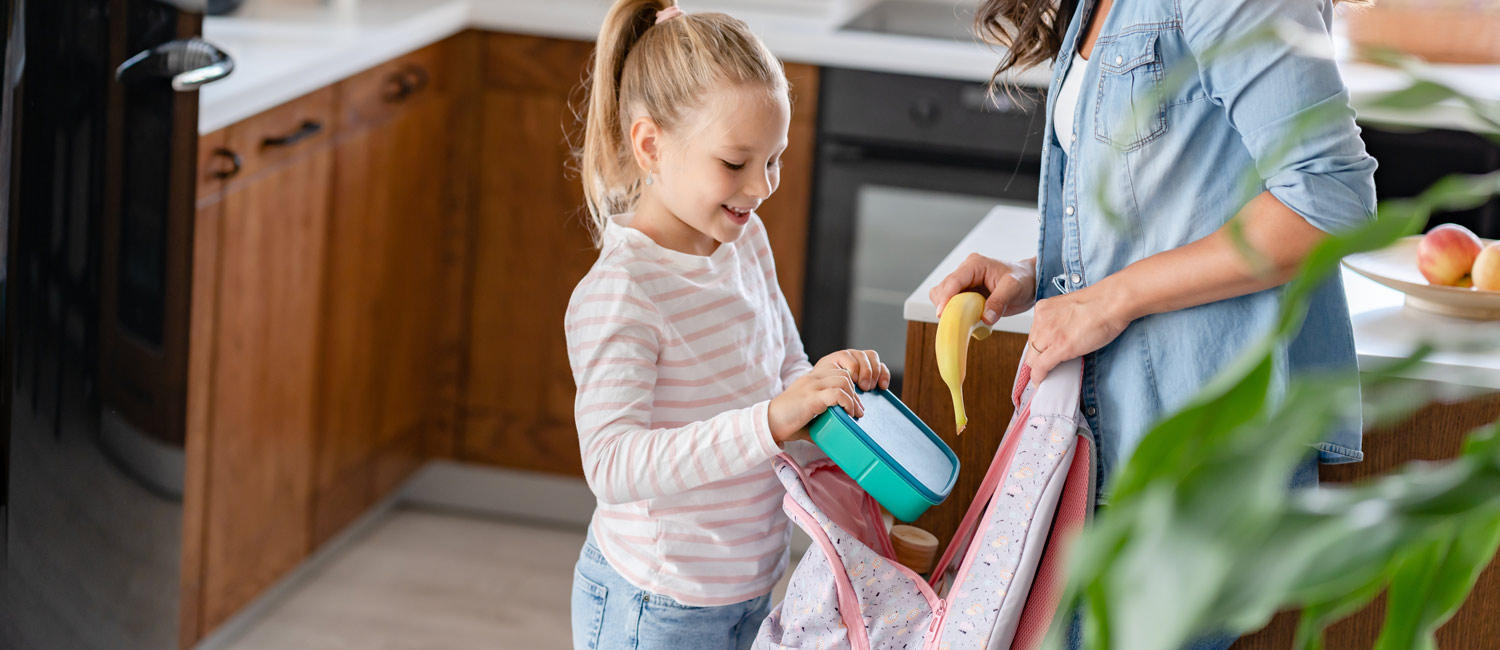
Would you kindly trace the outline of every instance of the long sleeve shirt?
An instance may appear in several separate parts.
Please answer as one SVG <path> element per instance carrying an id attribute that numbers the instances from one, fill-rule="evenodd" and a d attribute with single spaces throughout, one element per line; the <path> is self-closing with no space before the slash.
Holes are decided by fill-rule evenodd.
<path id="1" fill-rule="evenodd" d="M 698 607 L 740 602 L 767 593 L 786 568 L 790 524 L 780 508 L 784 491 L 770 469 L 770 459 L 781 451 L 768 426 L 768 401 L 811 369 L 785 299 L 780 292 L 764 224 L 754 214 L 738 241 L 723 243 L 708 257 L 669 250 L 628 225 L 631 215 L 618 215 L 607 222 L 599 259 L 573 292 L 565 319 L 569 358 L 577 388 L 575 415 L 585 476 L 599 501 L 591 525 L 599 547 L 614 569 L 635 586 Z"/>

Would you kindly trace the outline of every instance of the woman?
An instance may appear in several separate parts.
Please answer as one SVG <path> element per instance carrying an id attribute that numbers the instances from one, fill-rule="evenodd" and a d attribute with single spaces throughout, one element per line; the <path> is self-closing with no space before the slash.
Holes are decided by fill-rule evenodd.
<path id="1" fill-rule="evenodd" d="M 1056 60 L 1048 94 L 1040 195 L 1041 233 L 1037 258 L 1007 262 L 973 255 L 929 294 L 939 311 L 953 295 L 972 288 L 988 293 L 984 321 L 1035 309 L 1026 361 L 1038 381 L 1062 361 L 1084 356 L 1083 411 L 1098 440 L 1100 504 L 1108 503 L 1107 483 L 1157 418 L 1176 410 L 1276 321 L 1283 285 L 1314 246 L 1329 234 L 1366 222 L 1375 213 L 1374 161 L 1365 151 L 1335 62 L 1306 55 L 1285 41 L 1270 38 L 1232 46 L 1268 27 L 1288 24 L 1326 43 L 1334 13 L 1328 0 L 986 0 L 977 14 L 985 38 L 1010 49 L 995 74 Z M 1276 380 L 1283 389 L 1288 375 L 1311 368 L 1355 370 L 1355 357 L 1348 308 L 1337 277 L 1317 294 L 1301 334 L 1282 353 Z M 1351 420 L 1318 444 L 1318 457 L 1325 464 L 1360 461 L 1360 422 Z M 1292 480 L 1294 485 L 1316 484 L 1316 462 L 1309 461 Z M 1238 237 L 1256 254 L 1245 256 Z M 1198 647 L 1226 647 L 1222 640 Z"/>

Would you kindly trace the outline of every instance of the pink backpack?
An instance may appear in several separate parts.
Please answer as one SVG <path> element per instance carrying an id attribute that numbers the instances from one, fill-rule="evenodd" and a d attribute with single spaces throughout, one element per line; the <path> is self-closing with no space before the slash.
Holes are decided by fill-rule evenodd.
<path id="1" fill-rule="evenodd" d="M 815 540 L 792 575 L 785 599 L 774 608 L 759 630 L 754 648 L 856 649 L 893 648 L 949 650 L 1040 648 L 1061 596 L 1064 558 L 1061 550 L 1092 514 L 1094 497 L 1093 438 L 1079 410 L 1082 361 L 1063 363 L 1037 387 L 1028 387 L 1030 376 L 1023 359 L 1012 396 L 1016 412 L 982 484 L 946 551 L 935 566 L 931 584 L 897 561 L 875 502 L 832 462 L 822 458 L 803 467 L 785 453 L 774 461 L 775 471 L 787 489 L 783 510 Z"/>

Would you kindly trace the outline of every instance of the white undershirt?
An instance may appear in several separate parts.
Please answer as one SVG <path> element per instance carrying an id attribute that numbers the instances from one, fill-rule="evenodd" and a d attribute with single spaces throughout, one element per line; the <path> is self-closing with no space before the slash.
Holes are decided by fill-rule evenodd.
<path id="1" fill-rule="evenodd" d="M 1082 81 L 1087 62 L 1081 55 L 1075 52 L 1072 62 L 1059 90 L 1053 113 L 1054 131 L 1065 152 L 1071 152 L 1071 144 L 1074 138 L 1073 127 L 1080 94 Z"/>

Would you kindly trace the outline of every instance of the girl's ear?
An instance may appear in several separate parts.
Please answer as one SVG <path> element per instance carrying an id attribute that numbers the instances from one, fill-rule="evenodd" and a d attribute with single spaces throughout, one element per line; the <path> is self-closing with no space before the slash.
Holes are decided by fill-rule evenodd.
<path id="1" fill-rule="evenodd" d="M 631 125 L 630 132 L 630 139 L 633 156 L 642 175 L 656 171 L 660 153 L 660 146 L 663 133 L 656 123 L 648 115 L 637 118 Z"/>

